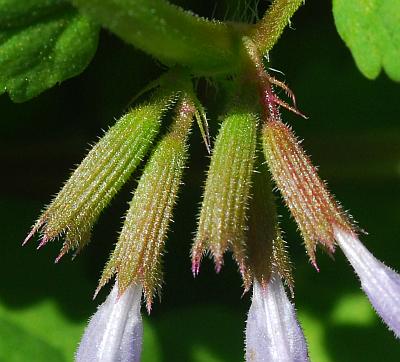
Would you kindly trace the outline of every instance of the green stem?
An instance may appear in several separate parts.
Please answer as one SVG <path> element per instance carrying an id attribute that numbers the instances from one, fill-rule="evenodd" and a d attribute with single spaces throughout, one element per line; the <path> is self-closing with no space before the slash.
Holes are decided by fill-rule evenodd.
<path id="1" fill-rule="evenodd" d="M 113 32 L 127 42 L 148 53 L 167 65 L 171 66 L 177 64 L 185 66 L 197 75 L 204 75 L 227 74 L 235 72 L 240 67 L 240 31 L 243 30 L 243 25 L 237 25 L 208 20 L 194 15 L 164 0 L 72 0 L 73 4 L 86 14 Z"/>
<path id="2" fill-rule="evenodd" d="M 305 0 L 275 0 L 263 18 L 257 23 L 249 34 L 249 36 L 256 45 L 260 53 L 261 54 L 265 54 L 271 50 L 281 35 L 284 29 L 289 23 L 290 19 L 292 16 L 304 1 Z"/>

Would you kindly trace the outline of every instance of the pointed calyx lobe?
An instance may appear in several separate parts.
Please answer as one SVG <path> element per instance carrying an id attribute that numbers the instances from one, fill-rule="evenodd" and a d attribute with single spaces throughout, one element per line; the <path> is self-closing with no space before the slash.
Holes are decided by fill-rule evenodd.
<path id="1" fill-rule="evenodd" d="M 278 98 L 274 91 L 274 84 L 282 87 L 283 85 L 269 76 L 265 70 L 257 50 L 249 39 L 244 38 L 244 45 L 248 55 L 250 75 L 258 85 L 261 105 L 263 109 L 262 141 L 265 158 L 272 177 L 280 191 L 296 222 L 304 239 L 307 252 L 312 262 L 316 267 L 315 254 L 316 246 L 319 242 L 329 253 L 334 253 L 335 243 L 334 226 L 348 232 L 353 232 L 354 228 L 350 220 L 327 190 L 325 184 L 319 177 L 314 167 L 290 128 L 281 121 L 279 106 L 287 108 L 297 114 L 302 115 L 295 106 L 290 106 Z M 289 90 L 288 94 L 295 100 Z M 283 86 L 287 92 L 287 87 Z"/>
<path id="2" fill-rule="evenodd" d="M 64 236 L 64 242 L 59 258 L 70 250 L 79 250 L 89 241 L 92 227 L 103 210 L 126 181 L 146 154 L 159 129 L 162 116 L 175 100 L 176 96 L 176 91 L 161 90 L 155 93 L 152 100 L 133 109 L 115 123 L 90 151 L 86 157 L 73 173 L 59 193 L 42 214 L 25 241 L 26 243 L 31 236 L 40 230 L 43 237 L 39 247 L 58 237 Z"/>
<path id="3" fill-rule="evenodd" d="M 268 284 L 273 267 L 292 289 L 293 287 L 290 264 L 278 224 L 270 180 L 261 151 L 257 149 L 258 139 L 260 106 L 253 99 L 248 99 L 240 90 L 255 86 L 245 77 L 237 80 L 235 99 L 235 105 L 231 107 L 224 118 L 218 135 L 216 139 L 207 178 L 199 220 L 198 228 L 192 249 L 192 270 L 194 275 L 198 274 L 202 256 L 208 254 L 214 259 L 216 271 L 219 272 L 223 264 L 223 254 L 227 251 L 232 251 L 243 279 L 245 292 L 249 289 L 255 279 L 264 287 Z"/>
<path id="4" fill-rule="evenodd" d="M 327 190 L 325 185 L 318 176 L 315 168 L 310 161 L 289 127 L 277 119 L 268 119 L 262 129 L 263 145 L 266 159 L 273 178 L 282 194 L 284 199 L 297 223 L 305 242 L 306 249 L 311 261 L 315 264 L 315 250 L 318 242 L 322 244 L 330 253 L 334 253 L 335 243 L 334 226 L 351 233 L 352 225 L 339 206 Z"/>
<path id="5" fill-rule="evenodd" d="M 223 265 L 223 255 L 228 249 L 232 251 L 243 276 L 245 272 L 246 244 L 246 214 L 249 199 L 256 144 L 256 135 L 258 120 L 256 115 L 250 109 L 245 106 L 230 110 L 224 118 L 218 135 L 215 144 L 208 173 L 196 237 L 192 249 L 192 270 L 194 274 L 198 273 L 201 260 L 203 255 L 209 252 L 212 256 L 215 262 L 217 273 Z"/>
<path id="6" fill-rule="evenodd" d="M 192 119 L 196 110 L 192 99 L 184 94 L 178 102 L 174 121 L 169 131 L 156 146 L 148 162 L 140 179 L 129 208 L 117 245 L 104 269 L 99 285 L 98 290 L 116 273 L 120 296 L 132 284 L 142 284 L 148 310 L 150 311 L 154 293 L 161 288 L 162 280 L 161 259 L 164 249 L 164 245 L 169 223 L 172 216 L 172 210 L 175 203 L 187 157 L 187 140 L 192 123 Z"/>

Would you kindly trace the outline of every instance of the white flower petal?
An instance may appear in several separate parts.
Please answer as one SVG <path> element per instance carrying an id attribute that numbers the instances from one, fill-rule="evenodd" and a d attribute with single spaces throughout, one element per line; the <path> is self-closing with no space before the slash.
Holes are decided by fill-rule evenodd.
<path id="1" fill-rule="evenodd" d="M 361 282 L 362 288 L 368 297 L 372 305 L 383 320 L 399 339 L 400 337 L 400 275 L 375 258 L 360 241 L 355 234 L 348 233 L 338 228 L 334 228 L 335 236 L 336 240 L 356 272 Z"/>
<path id="2" fill-rule="evenodd" d="M 119 299 L 117 284 L 115 284 L 111 292 L 104 303 L 99 306 L 97 311 L 91 318 L 83 336 L 75 357 L 77 362 L 133 362 L 140 361 L 143 329 L 140 311 L 142 288 L 141 286 L 130 286 Z"/>
<path id="3" fill-rule="evenodd" d="M 246 330 L 246 362 L 252 361 L 259 362 L 264 361 L 273 362 L 277 361 L 282 362 L 301 362 L 309 360 L 308 356 L 307 347 L 303 332 L 297 320 L 294 307 L 288 299 L 281 280 L 277 273 L 274 273 L 270 281 L 265 289 L 256 281 L 254 281 L 252 302 L 248 316 Z"/>

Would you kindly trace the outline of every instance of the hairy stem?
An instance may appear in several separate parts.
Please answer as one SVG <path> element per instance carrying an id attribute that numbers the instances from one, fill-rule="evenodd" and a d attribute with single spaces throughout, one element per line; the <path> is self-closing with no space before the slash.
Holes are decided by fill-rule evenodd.
<path id="1" fill-rule="evenodd" d="M 228 74 L 234 72 L 240 66 L 240 32 L 244 29 L 244 25 L 230 24 L 214 21 L 209 21 L 184 10 L 163 0 L 73 0 L 73 4 L 86 14 L 113 32 L 127 42 L 148 53 L 167 65 L 171 66 L 176 64 L 186 66 L 193 72 L 200 75 Z"/>
<path id="2" fill-rule="evenodd" d="M 284 29 L 289 23 L 292 16 L 304 1 L 305 0 L 275 0 L 264 16 L 254 27 L 254 28 L 249 35 L 261 54 L 265 54 L 271 50 L 281 35 Z"/>

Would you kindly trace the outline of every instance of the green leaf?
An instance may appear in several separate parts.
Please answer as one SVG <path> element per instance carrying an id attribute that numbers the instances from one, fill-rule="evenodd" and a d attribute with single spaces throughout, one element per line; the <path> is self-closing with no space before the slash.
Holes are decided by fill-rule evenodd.
<path id="1" fill-rule="evenodd" d="M 17 362 L 26 360 L 45 361 L 58 361 L 62 362 L 70 360 L 74 353 L 83 329 L 84 321 L 76 322 L 69 320 L 52 300 L 48 299 L 44 301 L 22 309 L 12 310 L 0 302 L 0 321 L 1 325 L 0 332 L 1 343 L 0 352 L 0 361 L 13 361 Z"/>
<path id="2" fill-rule="evenodd" d="M 361 72 L 369 79 L 375 79 L 383 69 L 392 80 L 400 81 L 400 64 L 398 60 L 400 59 L 400 2 L 397 0 L 333 0 L 333 13 L 337 29 L 340 35 L 350 49 L 357 65 Z"/>
<path id="3" fill-rule="evenodd" d="M 47 89 L 64 80 L 72 77 L 82 72 L 91 60 L 97 47 L 99 27 L 87 18 L 81 15 L 64 0 L 0 0 L 0 94 L 7 91 L 11 99 L 16 102 L 21 102 L 31 99 Z"/>
<path id="4" fill-rule="evenodd" d="M 331 313 L 331 317 L 334 323 L 338 325 L 351 326 L 351 325 L 362 326 L 369 326 L 374 324 L 377 317 L 373 309 L 366 296 L 362 292 L 352 294 L 348 293 L 339 297 Z M 357 313 L 353 312 L 357 309 Z"/>

